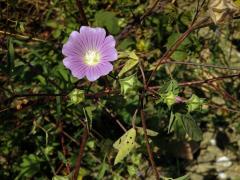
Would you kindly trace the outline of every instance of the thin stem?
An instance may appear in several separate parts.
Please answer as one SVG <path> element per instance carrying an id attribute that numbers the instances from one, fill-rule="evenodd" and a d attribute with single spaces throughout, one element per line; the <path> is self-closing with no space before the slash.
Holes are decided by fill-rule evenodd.
<path id="1" fill-rule="evenodd" d="M 87 126 L 88 125 L 85 125 L 84 130 L 81 141 L 79 153 L 76 161 L 74 173 L 73 178 L 73 180 L 77 180 L 78 178 L 79 171 L 81 166 L 81 162 L 83 155 L 85 146 L 88 139 L 89 133 Z"/>
<path id="2" fill-rule="evenodd" d="M 123 38 L 125 37 L 132 32 L 131 30 L 135 27 L 141 24 L 141 23 L 146 17 L 150 15 L 156 6 L 157 4 L 160 0 L 156 0 L 153 4 L 152 7 L 147 10 L 142 16 L 138 18 L 139 17 L 136 17 L 129 22 L 127 26 L 125 26 L 125 27 L 119 34 L 115 39 L 116 39 L 116 43 L 117 42 Z"/>
<path id="3" fill-rule="evenodd" d="M 240 71 L 240 67 L 229 67 L 217 65 L 210 64 L 196 63 L 192 62 L 176 61 L 165 61 L 160 64 L 178 64 L 185 65 L 194 66 L 198 66 L 213 68 L 219 69 L 230 70 L 235 70 Z"/>
<path id="4" fill-rule="evenodd" d="M 152 167 L 154 171 L 156 179 L 158 180 L 159 178 L 159 174 L 154 161 L 153 155 L 149 142 L 147 134 L 147 130 L 145 118 L 143 108 L 144 108 L 143 105 L 143 100 L 144 96 L 142 96 L 141 101 L 140 115 L 141 115 L 142 126 L 144 131 L 144 136 L 147 149 L 148 154 L 151 164 Z"/>
<path id="5" fill-rule="evenodd" d="M 61 140 L 61 144 L 63 153 L 66 159 L 67 153 L 68 152 L 66 146 L 65 148 L 65 143 L 63 131 L 63 127 L 62 123 L 60 123 L 61 133 L 61 138 L 60 136 Z M 68 159 L 65 164 L 66 166 L 67 175 L 68 174 L 70 174 L 70 165 Z"/>
<path id="6" fill-rule="evenodd" d="M 151 164 L 152 168 L 154 169 L 155 175 L 157 180 L 159 179 L 159 174 L 156 167 L 153 156 L 153 153 L 150 146 L 147 134 L 147 130 L 145 118 L 144 113 L 144 97 L 145 97 L 144 95 L 147 90 L 147 84 L 143 68 L 140 60 L 139 65 L 140 69 L 144 85 L 144 89 L 141 94 L 140 99 L 140 113 L 142 124 L 142 125 L 144 132 L 145 141 L 147 149 L 148 154 Z M 135 114 L 137 111 L 136 109 Z"/>
<path id="7" fill-rule="evenodd" d="M 38 38 L 30 37 L 32 36 L 22 35 L 16 34 L 9 32 L 4 31 L 0 31 L 0 34 L 11 36 L 18 39 L 23 40 L 31 40 L 41 42 L 48 42 L 46 41 Z"/>
<path id="8" fill-rule="evenodd" d="M 179 86 L 188 86 L 201 84 L 208 83 L 215 81 L 221 80 L 229 78 L 240 77 L 240 74 L 232 74 L 234 75 L 229 75 L 225 76 L 217 77 L 204 80 L 200 80 L 188 82 L 179 83 Z"/>
<path id="9" fill-rule="evenodd" d="M 158 68 L 161 64 L 164 61 L 170 58 L 170 57 L 181 44 L 186 38 L 193 30 L 193 26 L 191 26 L 188 30 L 181 35 L 170 49 L 167 50 L 164 54 L 159 60 L 155 68 L 151 73 L 149 78 L 147 82 L 147 88 L 149 84 L 151 79 L 155 74 Z"/>
<path id="10" fill-rule="evenodd" d="M 76 0 L 77 5 L 79 10 L 80 16 L 80 22 L 83 26 L 84 25 L 88 26 L 88 24 L 89 26 L 88 21 L 86 17 L 82 3 L 82 1 L 80 0 Z"/>

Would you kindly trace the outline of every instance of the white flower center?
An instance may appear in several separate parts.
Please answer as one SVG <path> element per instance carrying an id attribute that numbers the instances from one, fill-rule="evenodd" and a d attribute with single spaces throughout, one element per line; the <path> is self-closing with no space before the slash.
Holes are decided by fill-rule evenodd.
<path id="1" fill-rule="evenodd" d="M 88 65 L 93 66 L 99 63 L 100 61 L 100 53 L 98 51 L 94 50 L 90 50 L 86 52 L 84 58 L 84 62 Z"/>

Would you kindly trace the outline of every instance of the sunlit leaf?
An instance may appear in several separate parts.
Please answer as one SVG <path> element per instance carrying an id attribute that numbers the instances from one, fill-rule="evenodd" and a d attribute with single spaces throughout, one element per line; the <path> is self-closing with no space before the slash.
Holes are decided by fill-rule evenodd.
<path id="1" fill-rule="evenodd" d="M 134 52 L 131 52 L 131 54 L 129 54 L 130 59 L 128 60 L 127 61 L 119 73 L 118 76 L 121 77 L 122 75 L 130 70 L 138 64 L 138 58 Z"/>
<path id="2" fill-rule="evenodd" d="M 132 128 L 129 130 L 116 141 L 113 145 L 114 148 L 118 150 L 117 156 L 115 158 L 114 165 L 120 162 L 132 151 L 135 146 L 136 130 L 133 128 Z"/>
<path id="3" fill-rule="evenodd" d="M 160 89 L 160 91 L 159 89 L 160 94 L 169 93 L 167 92 L 172 92 L 176 95 L 178 95 L 179 91 L 179 87 L 177 81 L 175 80 L 171 80 L 167 82 L 163 84 L 163 85 Z"/>
<path id="4" fill-rule="evenodd" d="M 146 129 L 148 137 L 149 136 L 157 136 L 158 134 L 158 132 L 148 129 Z M 142 134 L 140 135 L 144 135 L 144 131 L 142 127 L 136 127 L 137 133 Z"/>
<path id="5" fill-rule="evenodd" d="M 57 176 L 59 175 L 55 176 L 51 179 L 54 180 L 69 180 L 69 177 L 67 176 Z"/>
<path id="6" fill-rule="evenodd" d="M 189 179 L 189 174 L 186 174 L 186 175 L 176 178 L 174 178 L 162 177 L 163 180 L 189 180 L 190 178 Z"/>
<path id="7" fill-rule="evenodd" d="M 194 94 L 193 94 L 189 100 L 187 102 L 188 112 L 191 112 L 201 108 L 203 104 L 204 100 L 205 99 L 200 98 Z"/>
<path id="8" fill-rule="evenodd" d="M 134 74 L 132 75 L 127 77 L 123 79 L 120 79 L 119 82 L 121 86 L 121 92 L 124 96 L 125 95 L 130 91 L 134 89 L 137 82 L 137 79 L 136 74 Z"/>
<path id="9" fill-rule="evenodd" d="M 174 52 L 171 56 L 172 59 L 178 61 L 183 61 L 187 59 L 188 55 L 188 53 L 184 51 L 180 51 L 178 50 Z"/>
<path id="10" fill-rule="evenodd" d="M 84 90 L 75 89 L 68 95 L 70 99 L 70 104 L 78 104 L 84 101 L 85 99 Z"/>

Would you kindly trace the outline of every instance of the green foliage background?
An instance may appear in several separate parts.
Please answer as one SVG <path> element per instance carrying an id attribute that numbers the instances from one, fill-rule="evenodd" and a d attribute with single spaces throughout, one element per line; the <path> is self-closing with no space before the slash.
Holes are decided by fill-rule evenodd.
<path id="1" fill-rule="evenodd" d="M 76 80 L 62 64 L 63 56 L 61 51 L 71 32 L 80 28 L 80 14 L 75 0 L 6 0 L 0 0 L 0 101 L 0 179 L 68 179 L 68 175 L 73 172 L 79 149 L 79 141 L 83 133 L 83 127 L 87 120 L 88 125 L 91 129 L 89 138 L 85 148 L 79 178 L 94 179 L 154 179 L 154 174 L 150 164 L 143 134 L 139 133 L 136 137 L 137 148 L 133 149 L 124 160 L 114 166 L 114 162 L 117 152 L 113 147 L 113 143 L 124 134 L 124 130 L 131 129 L 134 114 L 139 106 L 139 98 L 143 85 L 139 62 L 143 67 L 145 76 L 148 77 L 156 65 L 157 60 L 164 54 L 189 27 L 195 14 L 198 1 L 188 0 L 178 0 L 174 3 L 168 0 L 160 1 L 143 19 L 139 19 L 151 8 L 155 1 L 127 0 L 120 0 L 116 1 L 106 0 L 99 1 L 91 0 L 82 2 L 90 25 L 104 28 L 118 40 L 117 47 L 119 54 L 119 60 L 114 63 L 114 71 L 108 76 L 100 78 L 97 82 L 91 83 L 84 79 Z M 240 43 L 239 20 L 230 20 L 219 25 L 211 24 L 195 31 L 188 36 L 171 56 L 171 61 L 179 63 L 165 63 L 161 64 L 151 82 L 150 87 L 154 93 L 146 92 L 145 107 L 145 115 L 148 129 L 158 132 L 158 136 L 150 137 L 156 165 L 162 177 L 171 177 L 175 178 L 188 174 L 197 174 L 201 177 L 217 177 L 219 171 L 217 165 L 199 173 L 192 169 L 208 146 L 211 139 L 216 139 L 216 151 L 211 152 L 216 157 L 228 155 L 237 163 L 239 154 L 240 119 L 240 89 L 239 72 L 240 68 L 239 51 Z M 204 5 L 197 17 L 201 19 L 207 15 L 207 5 Z M 140 114 L 135 116 L 135 125 L 141 127 Z M 177 97 L 181 97 L 181 103 L 176 103 Z M 195 65 L 183 64 L 192 61 Z M 232 177 L 239 178 L 238 175 L 231 174 Z M 130 27 L 127 31 L 123 31 L 126 26 Z M 190 146 L 191 152 L 185 150 Z M 215 79 L 208 81 L 203 81 L 207 79 Z M 215 66 L 205 66 L 210 64 Z"/>

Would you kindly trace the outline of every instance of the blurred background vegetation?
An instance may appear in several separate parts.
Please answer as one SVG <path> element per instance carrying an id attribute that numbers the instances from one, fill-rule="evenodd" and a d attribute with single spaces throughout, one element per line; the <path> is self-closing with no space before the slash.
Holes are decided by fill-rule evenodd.
<path id="1" fill-rule="evenodd" d="M 73 172 L 86 119 L 92 122 L 92 128 L 85 148 L 78 179 L 155 179 L 149 160 L 143 135 L 137 135 L 138 148 L 134 149 L 120 164 L 113 165 L 117 151 L 112 147 L 113 143 L 128 129 L 132 128 L 132 118 L 139 104 L 139 93 L 143 83 L 139 66 L 134 67 L 123 75 L 123 78 L 136 73 L 136 87 L 125 93 L 119 91 L 122 83 L 118 83 L 117 75 L 126 62 L 128 58 L 121 58 L 114 63 L 114 71 L 108 76 L 100 78 L 97 82 L 91 83 L 85 79 L 76 80 L 62 64 L 63 57 L 61 53 L 62 47 L 71 32 L 80 28 L 81 24 L 79 9 L 75 0 L 0 0 L 0 143 L 0 179 L 63 179 Z M 240 145 L 240 73 L 240 45 L 239 20 L 229 20 L 217 25 L 211 23 L 205 27 L 197 29 L 188 36 L 170 58 L 174 62 L 161 64 L 150 84 L 151 88 L 162 94 L 158 89 L 166 86 L 171 79 L 175 79 L 178 85 L 178 96 L 184 100 L 190 99 L 194 93 L 202 107 L 190 113 L 192 118 L 198 125 L 193 131 L 193 137 L 187 137 L 182 127 L 175 127 L 175 132 L 169 132 L 168 126 L 171 115 L 168 105 L 168 101 L 152 95 L 147 96 L 145 104 L 145 115 L 148 129 L 158 132 L 157 136 L 151 138 L 151 144 L 157 168 L 162 177 L 170 177 L 175 178 L 189 174 L 189 179 L 239 179 L 240 165 L 239 161 Z M 161 0 L 156 5 L 154 0 L 145 1 L 141 0 L 104 0 L 100 1 L 90 0 L 83 0 L 82 4 L 88 21 L 91 26 L 103 27 L 118 40 L 117 47 L 119 53 L 133 52 L 140 60 L 147 78 L 154 68 L 158 59 L 172 46 L 179 36 L 188 29 L 196 12 L 197 4 L 203 2 L 195 0 Z M 190 104 L 181 103 L 170 107 L 173 113 L 186 112 Z M 197 19 L 208 16 L 206 1 L 197 15 Z M 199 126 L 202 131 L 202 140 L 194 138 Z M 137 114 L 135 124 L 141 126 L 140 118 Z M 76 91 L 77 95 L 71 92 L 76 89 L 82 91 Z"/>

